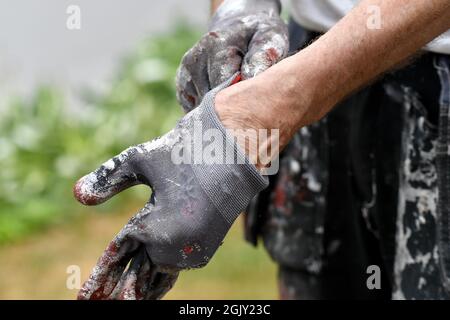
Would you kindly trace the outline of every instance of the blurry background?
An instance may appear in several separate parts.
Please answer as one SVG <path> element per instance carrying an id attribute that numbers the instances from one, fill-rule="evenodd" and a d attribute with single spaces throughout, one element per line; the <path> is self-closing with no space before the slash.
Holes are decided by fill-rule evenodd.
<path id="1" fill-rule="evenodd" d="M 181 57 L 196 41 L 205 29 L 209 13 L 209 0 L 171 0 L 159 1 L 137 0 L 84 0 L 80 1 L 52 0 L 0 0 L 0 299 L 73 299 L 78 291 L 66 289 L 67 266 L 78 265 L 82 272 L 82 280 L 86 279 L 97 259 L 110 240 L 147 199 L 149 192 L 145 187 L 135 187 L 96 209 L 83 207 L 72 198 L 72 186 L 77 179 L 127 147 L 148 140 L 169 130 L 182 114 L 175 98 L 174 75 Z M 174 289 L 166 298 L 255 298 L 276 298 L 276 269 L 262 248 L 255 249 L 243 241 L 241 220 L 233 228 L 224 244 L 207 268 L 182 273 Z M 81 30 L 68 30 L 65 24 L 69 16 L 66 12 L 68 5 L 78 5 L 81 10 Z"/>

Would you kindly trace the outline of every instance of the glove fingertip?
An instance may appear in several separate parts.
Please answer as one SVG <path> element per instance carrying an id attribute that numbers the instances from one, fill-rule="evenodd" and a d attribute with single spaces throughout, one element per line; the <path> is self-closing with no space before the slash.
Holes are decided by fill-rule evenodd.
<path id="1" fill-rule="evenodd" d="M 94 194 L 93 189 L 93 184 L 89 178 L 89 174 L 77 181 L 73 188 L 73 192 L 74 196 L 78 201 L 84 205 L 91 206 L 99 204 L 105 200 Z"/>

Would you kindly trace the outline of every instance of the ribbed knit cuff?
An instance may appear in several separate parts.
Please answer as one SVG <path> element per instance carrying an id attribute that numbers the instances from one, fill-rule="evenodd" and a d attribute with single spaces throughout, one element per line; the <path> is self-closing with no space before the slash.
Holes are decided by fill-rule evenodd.
<path id="1" fill-rule="evenodd" d="M 202 188 L 214 205 L 223 216 L 227 222 L 231 224 L 248 205 L 253 197 L 268 186 L 268 181 L 267 177 L 262 176 L 254 165 L 250 163 L 245 154 L 237 144 L 234 136 L 227 132 L 217 116 L 214 105 L 215 95 L 222 89 L 230 85 L 235 76 L 207 94 L 199 107 L 197 120 L 201 122 L 203 132 L 209 129 L 215 129 L 221 136 L 222 142 L 224 147 L 223 151 L 233 155 L 234 163 L 211 164 L 201 163 L 192 165 L 193 170 Z"/>

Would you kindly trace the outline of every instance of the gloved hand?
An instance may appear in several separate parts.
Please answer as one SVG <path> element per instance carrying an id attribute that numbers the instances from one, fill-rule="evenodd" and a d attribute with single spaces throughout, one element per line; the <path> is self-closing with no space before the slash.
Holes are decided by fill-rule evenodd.
<path id="1" fill-rule="evenodd" d="M 248 79 L 267 69 L 285 57 L 289 48 L 287 27 L 279 15 L 281 6 L 279 0 L 225 0 L 223 4 L 218 8 L 210 24 L 208 33 L 192 48 L 187 52 L 183 58 L 176 77 L 177 91 L 177 97 L 186 112 L 190 111 L 200 103 L 206 93 L 225 81 L 237 72 L 241 72 L 243 80 Z"/>
<path id="2" fill-rule="evenodd" d="M 159 298 L 171 288 L 180 270 L 205 266 L 220 245 L 233 222 L 254 196 L 267 186 L 267 181 L 248 160 L 237 144 L 233 136 L 226 132 L 214 110 L 214 99 L 217 91 L 230 84 L 230 80 L 205 96 L 200 106 L 183 117 L 173 130 L 160 138 L 128 149 L 105 163 L 98 169 L 80 179 L 74 187 L 75 197 L 85 205 L 95 205 L 105 201 L 128 187 L 142 183 L 152 187 L 152 197 L 142 210 L 129 221 L 110 244 L 79 293 L 80 299 L 146 299 Z M 197 158 L 199 150 L 203 151 L 212 146 L 217 147 L 219 142 L 222 147 L 215 149 L 215 156 L 221 156 L 227 152 L 236 158 L 233 165 L 218 158 L 210 159 L 203 157 L 202 162 Z M 203 132 L 213 132 L 214 145 L 202 138 L 195 139 L 200 125 Z M 126 266 L 131 259 L 130 267 L 125 271 Z"/>

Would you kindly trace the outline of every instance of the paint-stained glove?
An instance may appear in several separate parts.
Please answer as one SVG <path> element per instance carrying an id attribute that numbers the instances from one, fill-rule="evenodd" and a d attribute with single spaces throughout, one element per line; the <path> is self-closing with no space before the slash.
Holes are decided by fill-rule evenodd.
<path id="1" fill-rule="evenodd" d="M 177 89 L 177 97 L 186 112 L 190 111 L 200 103 L 206 93 L 220 84 L 237 72 L 241 72 L 244 80 L 252 77 L 272 66 L 286 56 L 289 48 L 287 27 L 279 15 L 281 5 L 278 0 L 225 0 L 223 4 L 218 8 L 210 23 L 209 32 L 203 36 L 197 44 L 187 52 L 183 58 L 176 77 Z"/>
<path id="2" fill-rule="evenodd" d="M 129 221 L 108 247 L 79 293 L 80 299 L 146 299 L 159 298 L 171 288 L 180 270 L 205 266 L 220 245 L 233 222 L 254 196 L 267 186 L 267 181 L 248 160 L 236 143 L 232 135 L 226 132 L 214 110 L 214 98 L 217 91 L 231 83 L 230 81 L 207 94 L 200 106 L 182 118 L 174 129 L 160 138 L 128 149 L 105 163 L 97 170 L 80 179 L 74 187 L 74 194 L 79 201 L 87 205 L 100 204 L 124 189 L 139 184 L 146 184 L 152 188 L 152 197 L 142 210 Z M 203 136 L 196 138 L 199 128 L 212 134 L 212 141 L 204 141 Z M 211 150 L 214 158 L 205 157 L 205 150 Z M 203 159 L 196 158 L 199 150 Z M 219 157 L 227 153 L 231 158 Z M 131 259 L 129 269 L 125 269 Z"/>

